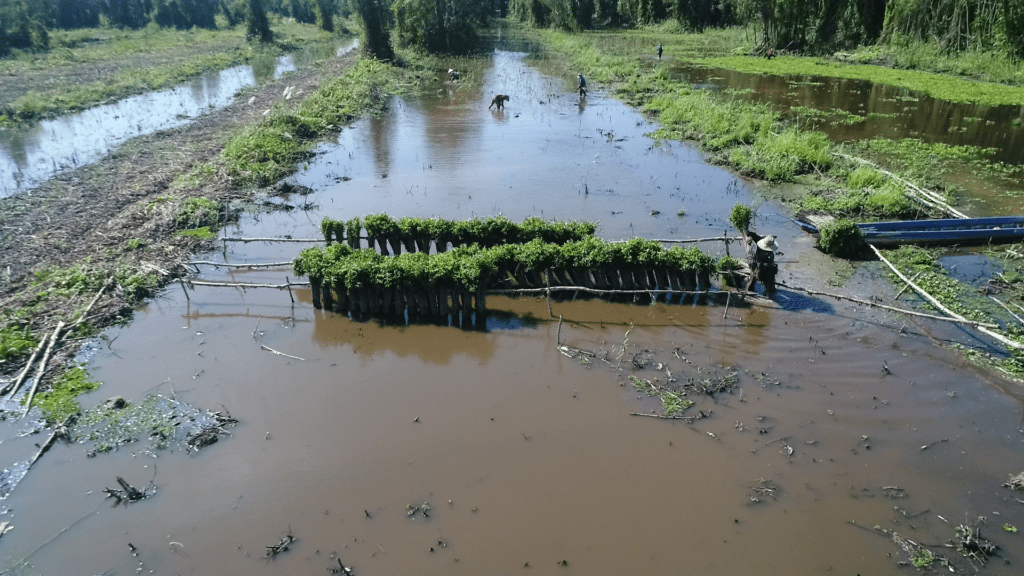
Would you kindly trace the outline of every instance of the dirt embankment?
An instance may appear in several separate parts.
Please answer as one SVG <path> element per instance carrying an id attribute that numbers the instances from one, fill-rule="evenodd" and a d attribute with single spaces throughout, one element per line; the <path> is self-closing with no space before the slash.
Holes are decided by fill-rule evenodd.
<path id="1" fill-rule="evenodd" d="M 216 166 L 229 137 L 244 127 L 260 122 L 265 111 L 278 104 L 288 107 L 296 106 L 304 94 L 313 92 L 322 80 L 336 76 L 356 63 L 359 54 L 352 52 L 316 67 L 299 70 L 271 83 L 247 89 L 232 105 L 211 112 L 182 127 L 130 140 L 100 162 L 58 176 L 29 192 L 0 199 L 0 306 L 6 319 L 16 313 L 40 340 L 61 320 L 68 322 L 93 299 L 94 293 L 61 294 L 36 305 L 41 288 L 33 285 L 35 272 L 55 267 L 64 269 L 76 266 L 103 277 L 153 273 L 161 285 L 186 273 L 188 256 L 204 247 L 202 240 L 176 236 L 175 209 L 188 197 L 205 197 L 225 204 L 253 197 L 254 190 L 236 188 L 224 173 L 205 179 L 200 187 L 171 186 L 175 178 L 206 162 Z M 100 328 L 128 317 L 132 306 L 123 286 L 115 286 L 105 292 L 90 311 L 88 323 Z M 50 366 L 58 366 L 74 352 L 64 345 Z M 22 362 L 0 363 L 0 372 L 11 373 L 21 368 Z M 287 101 L 281 96 L 287 86 L 296 86 L 300 96 Z"/>

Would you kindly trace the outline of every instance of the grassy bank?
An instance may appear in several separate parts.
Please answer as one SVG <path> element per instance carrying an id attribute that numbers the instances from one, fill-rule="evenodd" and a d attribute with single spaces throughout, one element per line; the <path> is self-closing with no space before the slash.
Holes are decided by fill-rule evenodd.
<path id="1" fill-rule="evenodd" d="M 335 42 L 341 37 L 324 32 L 315 26 L 279 20 L 274 26 L 276 37 L 274 44 L 263 46 L 246 43 L 244 25 L 229 29 L 180 31 L 152 26 L 141 30 L 130 31 L 94 29 L 55 32 L 51 51 L 38 55 L 25 54 L 0 61 L 0 73 L 20 78 L 25 89 L 0 90 L 0 123 L 31 120 L 54 116 L 143 92 L 174 86 L 206 72 L 266 59 L 272 68 L 274 57 L 311 45 Z"/>

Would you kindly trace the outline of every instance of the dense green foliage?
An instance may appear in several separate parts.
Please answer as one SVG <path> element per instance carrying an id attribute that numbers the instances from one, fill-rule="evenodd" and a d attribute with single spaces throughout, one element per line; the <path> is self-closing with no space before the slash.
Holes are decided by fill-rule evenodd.
<path id="1" fill-rule="evenodd" d="M 394 0 L 392 8 L 395 20 L 395 32 L 399 46 L 419 46 L 434 54 L 467 54 L 477 49 L 479 42 L 477 28 L 486 26 L 491 10 L 490 3 L 476 0 Z"/>
<path id="2" fill-rule="evenodd" d="M 332 286 L 341 284 L 349 288 L 371 287 L 375 289 L 414 288 L 446 288 L 473 291 L 485 287 L 495 273 L 512 271 L 541 272 L 550 269 L 588 268 L 661 268 L 699 273 L 709 273 L 714 270 L 714 260 L 694 247 L 665 249 L 657 242 L 637 239 L 613 244 L 592 236 L 560 245 L 536 239 L 524 244 L 503 244 L 487 249 L 477 245 L 465 246 L 434 255 L 423 252 L 384 256 L 371 249 L 355 250 L 344 244 L 333 244 L 324 248 L 315 247 L 302 251 L 293 266 L 295 274 Z"/>
<path id="3" fill-rule="evenodd" d="M 394 23 L 388 0 L 353 0 L 356 5 L 356 11 L 363 26 L 362 48 L 366 54 L 381 60 L 390 61 L 395 57 L 394 50 L 391 40 L 391 32 Z"/>
<path id="4" fill-rule="evenodd" d="M 18 358 L 25 355 L 37 345 L 37 343 L 28 328 L 20 328 L 13 326 L 0 329 L 0 362 L 5 362 L 9 360 Z"/>
<path id="5" fill-rule="evenodd" d="M 255 41 L 268 42 L 273 39 L 268 13 L 307 24 L 316 24 L 326 31 L 333 31 L 335 15 L 346 15 L 349 11 L 349 0 L 0 0 L 0 57 L 13 50 L 38 52 L 50 49 L 50 33 L 54 30 L 66 30 L 107 26 L 113 28 L 138 30 L 151 25 L 181 30 L 218 28 L 217 15 L 221 15 L 229 28 L 246 23 L 248 36 Z"/>
<path id="6" fill-rule="evenodd" d="M 440 218 L 427 218 L 405 217 L 396 220 L 385 214 L 372 214 L 364 217 L 362 225 L 359 218 L 343 221 L 326 218 L 321 222 L 321 230 L 327 238 L 340 238 L 346 234 L 350 247 L 357 247 L 350 242 L 353 237 L 359 238 L 361 224 L 369 236 L 375 238 L 398 238 L 404 240 L 429 239 L 461 245 L 477 244 L 485 248 L 507 243 L 526 243 L 536 239 L 548 243 L 563 244 L 570 241 L 577 241 L 592 236 L 597 226 L 590 222 L 549 222 L 536 217 L 531 217 L 518 224 L 503 216 L 454 221 Z"/>

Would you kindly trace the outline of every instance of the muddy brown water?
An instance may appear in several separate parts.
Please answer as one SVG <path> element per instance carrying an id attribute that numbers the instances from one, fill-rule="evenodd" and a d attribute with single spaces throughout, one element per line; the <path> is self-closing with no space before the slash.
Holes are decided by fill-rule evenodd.
<path id="1" fill-rule="evenodd" d="M 82 357 L 103 388 L 82 398 L 87 407 L 117 394 L 135 402 L 156 392 L 211 410 L 226 409 L 241 422 L 220 441 L 191 456 L 179 448 L 148 453 L 145 440 L 89 459 L 83 444 L 56 445 L 0 503 L 14 529 L 0 538 L 0 568 L 17 574 L 324 574 L 340 560 L 357 574 L 893 574 L 906 555 L 874 525 L 932 545 L 948 541 L 956 524 L 984 519 L 983 533 L 1002 549 L 983 570 L 988 574 L 1018 574 L 1024 557 L 1021 535 L 1002 531 L 1003 523 L 1024 528 L 1024 496 L 1000 485 L 1024 467 L 1024 435 L 1020 388 L 969 365 L 939 342 L 984 346 L 972 333 L 781 292 L 777 308 L 553 302 L 551 319 L 544 299 L 489 298 L 488 330 L 467 331 L 445 326 L 382 326 L 312 309 L 308 291 L 296 290 L 294 306 L 284 291 L 198 288 L 188 295 L 175 285 L 139 311 L 132 325 L 111 330 Z M 224 235 L 314 237 L 322 216 L 339 218 L 375 212 L 457 218 L 491 214 L 596 219 L 603 238 L 721 236 L 732 204 L 755 201 L 755 191 L 681 144 L 650 142 L 643 117 L 594 91 L 581 108 L 568 79 L 543 75 L 516 54 L 499 52 L 481 68 L 483 90 L 439 83 L 434 96 L 395 102 L 394 114 L 354 124 L 294 178 L 316 192 L 284 201 L 310 209 L 249 215 Z M 713 379 L 736 371 L 738 380 L 731 393 L 695 397 L 686 415 L 708 415 L 691 423 L 643 417 L 659 407 L 627 380 Z M 784 281 L 817 286 L 810 244 L 764 203 L 756 226 L 781 235 Z M 229 244 L 211 257 L 231 262 L 276 262 L 295 256 L 296 245 Z M 27 459 L 42 439 L 8 419 L 0 448 L 5 463 Z M 126 506 L 103 497 L 119 475 L 137 487 L 155 483 L 155 496 Z M 290 270 L 220 271 L 203 268 L 202 279 L 281 282 Z M 890 294 L 868 271 L 854 275 L 851 290 Z M 288 551 L 267 559 L 264 550 L 290 533 L 296 538 Z M 485 109 L 496 91 L 514 97 L 503 113 Z M 558 344 L 594 352 L 588 363 L 559 352 Z M 429 517 L 407 512 L 428 502 Z"/>
<path id="2" fill-rule="evenodd" d="M 351 41 L 339 46 L 322 45 L 284 56 L 259 58 L 251 64 L 207 73 L 181 86 L 134 96 L 22 128 L 17 127 L 0 130 L 0 196 L 6 196 L 31 189 L 62 170 L 76 168 L 96 161 L 132 138 L 184 125 L 212 109 L 224 107 L 232 102 L 241 89 L 276 79 L 298 68 L 312 65 L 316 60 L 342 54 L 356 47 Z"/>

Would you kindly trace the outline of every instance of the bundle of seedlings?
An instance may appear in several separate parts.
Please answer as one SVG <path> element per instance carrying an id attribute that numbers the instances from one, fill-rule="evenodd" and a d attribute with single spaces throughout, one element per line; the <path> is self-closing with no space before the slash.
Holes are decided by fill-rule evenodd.
<path id="1" fill-rule="evenodd" d="M 396 220 L 386 214 L 371 214 L 360 220 L 358 217 L 345 221 L 326 218 L 321 222 L 321 230 L 327 243 L 344 242 L 353 248 L 360 248 L 360 239 L 366 237 L 368 248 L 379 247 L 381 253 L 399 254 L 404 252 L 429 252 L 432 242 L 437 252 L 445 252 L 449 244 L 453 247 L 476 245 L 487 248 L 504 244 L 524 243 L 537 239 L 547 242 L 560 244 L 593 236 L 597 225 L 590 222 L 549 222 L 536 217 L 527 218 L 522 223 L 516 223 L 503 216 L 456 221 L 437 218 L 403 217 Z M 361 235 L 365 227 L 366 235 Z"/>

